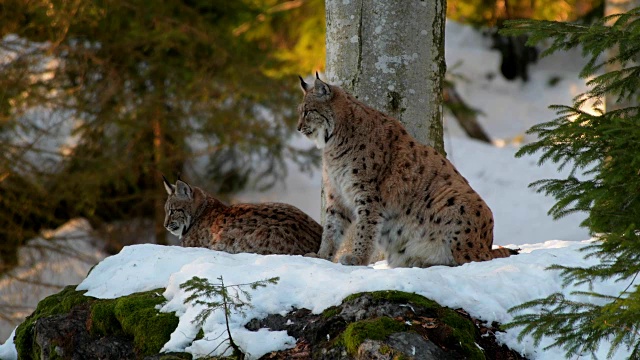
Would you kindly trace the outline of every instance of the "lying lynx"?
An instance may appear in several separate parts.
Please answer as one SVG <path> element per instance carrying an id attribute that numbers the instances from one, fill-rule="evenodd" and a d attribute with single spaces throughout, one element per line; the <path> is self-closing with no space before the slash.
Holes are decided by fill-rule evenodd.
<path id="1" fill-rule="evenodd" d="M 399 121 L 369 107 L 338 87 L 322 82 L 316 75 L 315 84 L 307 84 L 300 78 L 305 97 L 299 108 L 298 130 L 316 143 L 317 147 L 323 149 L 323 178 L 326 200 L 326 217 L 320 250 L 317 256 L 349 265 L 365 265 L 371 262 L 376 246 L 382 252 L 391 267 L 427 267 L 433 265 L 455 265 L 473 261 L 482 261 L 511 255 L 514 251 L 506 248 L 492 249 L 494 224 L 491 210 L 448 160 L 431 147 L 421 144 L 408 134 Z"/>
<path id="2" fill-rule="evenodd" d="M 192 187 L 179 179 L 174 186 L 163 177 L 166 190 L 169 196 L 165 204 L 166 215 L 164 224 L 166 229 L 180 238 L 183 247 L 204 247 L 214 250 L 236 253 L 245 252 L 263 254 L 283 254 L 302 255 L 317 251 L 320 245 L 322 228 L 317 222 L 294 206 L 281 203 L 241 204 L 227 206 L 198 187 Z"/>

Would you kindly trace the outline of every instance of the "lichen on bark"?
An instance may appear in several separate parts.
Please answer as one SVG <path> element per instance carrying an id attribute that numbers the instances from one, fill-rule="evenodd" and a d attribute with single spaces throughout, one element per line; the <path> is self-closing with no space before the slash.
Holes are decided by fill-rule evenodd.
<path id="1" fill-rule="evenodd" d="M 421 142 L 433 146 L 444 154 L 442 134 L 442 90 L 445 67 L 444 56 L 444 37 L 445 5 L 440 1 L 421 1 L 391 2 L 383 0 L 362 1 L 326 0 L 327 33 L 326 42 L 327 54 L 326 65 L 328 81 L 341 86 L 367 104 L 400 120 L 414 137 Z"/>

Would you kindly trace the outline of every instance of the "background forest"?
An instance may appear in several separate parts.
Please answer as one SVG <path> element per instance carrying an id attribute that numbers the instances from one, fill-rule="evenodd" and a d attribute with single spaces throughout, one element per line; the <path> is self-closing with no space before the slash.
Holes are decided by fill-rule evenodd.
<path id="1" fill-rule="evenodd" d="M 18 265 L 17 249 L 45 229 L 54 228 L 73 218 L 83 217 L 105 235 L 107 251 L 116 252 L 131 238 L 166 244 L 168 234 L 162 226 L 164 195 L 159 179 L 163 173 L 171 179 L 180 175 L 226 199 L 245 187 L 266 189 L 285 175 L 287 158 L 305 170 L 318 164 L 317 154 L 309 148 L 295 148 L 290 142 L 299 94 L 294 76 L 324 69 L 324 3 L 320 0 L 163 1 L 9 1 L 0 4 L 0 149 L 0 273 Z M 505 19 L 528 18 L 559 20 L 589 19 L 602 16 L 602 0 L 537 1 L 511 0 L 449 0 L 447 11 L 449 18 L 489 29 L 499 27 Z M 513 46 L 498 37 L 496 45 L 506 59 L 512 59 Z"/>
<path id="2" fill-rule="evenodd" d="M 16 265 L 16 248 L 46 228 L 55 228 L 73 217 L 86 217 L 96 229 L 118 220 L 147 219 L 155 222 L 155 234 L 149 234 L 148 241 L 165 242 L 166 230 L 162 227 L 164 197 L 160 180 L 163 173 L 172 178 L 181 175 L 224 197 L 248 185 L 268 188 L 286 171 L 283 159 L 293 159 L 307 167 L 316 163 L 305 150 L 288 146 L 297 98 L 292 85 L 293 74 L 323 68 L 324 22 L 322 1 L 127 1 L 45 1 L 6 1 L 0 7 L 2 65 L 0 83 L 0 208 L 0 270 Z M 109 250 L 117 252 L 122 244 L 112 243 Z"/>

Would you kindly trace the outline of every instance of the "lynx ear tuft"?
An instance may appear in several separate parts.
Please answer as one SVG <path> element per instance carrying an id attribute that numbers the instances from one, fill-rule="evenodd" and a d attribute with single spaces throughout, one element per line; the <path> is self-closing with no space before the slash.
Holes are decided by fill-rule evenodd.
<path id="1" fill-rule="evenodd" d="M 180 180 L 177 180 L 176 185 L 176 190 L 175 192 L 177 196 L 181 197 L 185 197 L 189 199 L 193 199 L 193 193 L 191 187 L 186 183 Z"/>
<path id="2" fill-rule="evenodd" d="M 300 84 L 302 89 L 305 94 L 311 89 L 311 85 L 306 83 L 301 76 L 298 75 L 300 80 Z"/>
<path id="3" fill-rule="evenodd" d="M 175 186 L 172 185 L 167 179 L 164 175 L 162 175 L 163 181 L 164 186 L 169 196 L 175 192 Z"/>
<path id="4" fill-rule="evenodd" d="M 327 100 L 330 99 L 332 94 L 330 86 L 318 78 L 316 78 L 314 82 L 314 90 L 315 96 L 323 100 Z"/>
<path id="5" fill-rule="evenodd" d="M 320 80 L 319 75 L 317 70 L 315 74 L 316 75 L 316 79 Z"/>

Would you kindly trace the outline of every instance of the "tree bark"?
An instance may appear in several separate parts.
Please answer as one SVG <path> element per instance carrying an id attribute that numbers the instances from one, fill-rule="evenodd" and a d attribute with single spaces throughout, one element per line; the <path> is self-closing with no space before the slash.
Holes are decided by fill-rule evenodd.
<path id="1" fill-rule="evenodd" d="M 442 98 L 443 80 L 446 66 L 444 56 L 444 35 L 446 0 L 416 0 L 398 1 L 376 0 L 326 0 L 327 33 L 326 40 L 327 57 L 326 62 L 326 74 L 328 82 L 339 85 L 367 104 L 400 120 L 418 141 L 433 146 L 444 155 L 442 113 Z"/>
<path id="2" fill-rule="evenodd" d="M 154 197 L 154 207 L 155 211 L 154 216 L 154 230 L 156 243 L 162 245 L 167 245 L 167 231 L 164 227 L 165 212 L 164 207 L 165 197 L 163 192 L 159 191 L 157 196 Z M 160 118 L 159 116 L 152 119 L 153 135 L 153 156 L 155 168 L 159 171 L 164 168 L 164 151 L 165 145 L 163 139 L 163 129 Z"/>

